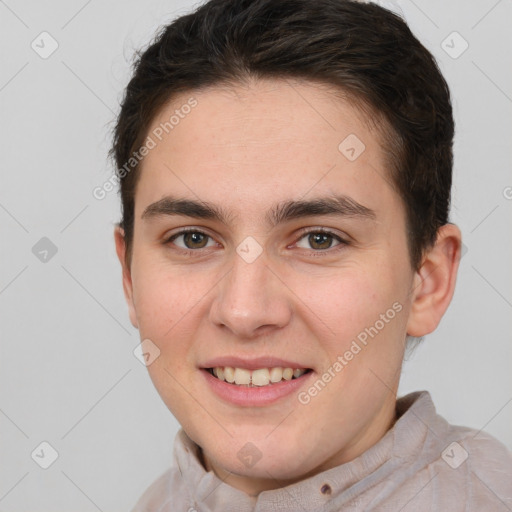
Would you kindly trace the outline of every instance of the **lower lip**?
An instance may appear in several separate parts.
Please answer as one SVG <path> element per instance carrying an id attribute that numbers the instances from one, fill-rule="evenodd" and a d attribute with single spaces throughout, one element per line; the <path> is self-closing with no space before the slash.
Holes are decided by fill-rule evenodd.
<path id="1" fill-rule="evenodd" d="M 284 380 L 277 383 L 259 387 L 257 386 L 249 387 L 241 385 L 237 385 L 222 381 L 215 377 L 207 370 L 201 368 L 201 372 L 205 377 L 206 381 L 214 393 L 222 399 L 233 404 L 241 406 L 263 406 L 271 404 L 297 391 L 308 381 L 314 372 L 310 371 L 300 377 L 288 381 Z"/>

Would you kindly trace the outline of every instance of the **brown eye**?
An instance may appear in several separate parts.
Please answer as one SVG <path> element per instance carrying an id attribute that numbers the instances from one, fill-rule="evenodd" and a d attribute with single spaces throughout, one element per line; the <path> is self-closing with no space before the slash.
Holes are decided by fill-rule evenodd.
<path id="1" fill-rule="evenodd" d="M 338 236 L 333 233 L 320 230 L 304 233 L 297 244 L 297 246 L 307 249 L 313 249 L 317 251 L 327 250 L 335 246 L 345 244 L 344 240 L 343 240 Z"/>
<path id="2" fill-rule="evenodd" d="M 199 231 L 189 230 L 179 232 L 173 235 L 168 239 L 166 243 L 174 243 L 178 248 L 186 250 L 202 249 L 208 246 L 208 242 L 210 239 L 214 246 L 214 243 L 210 236 L 206 234 Z"/>
<path id="3" fill-rule="evenodd" d="M 326 249 L 330 248 L 333 240 L 333 238 L 331 235 L 324 233 L 314 233 L 308 235 L 308 240 L 312 248 L 317 249 Z"/>
<path id="4" fill-rule="evenodd" d="M 202 233 L 198 232 L 191 232 L 183 235 L 183 239 L 185 244 L 187 248 L 194 249 L 201 248 L 205 247 L 207 242 L 208 236 Z"/>

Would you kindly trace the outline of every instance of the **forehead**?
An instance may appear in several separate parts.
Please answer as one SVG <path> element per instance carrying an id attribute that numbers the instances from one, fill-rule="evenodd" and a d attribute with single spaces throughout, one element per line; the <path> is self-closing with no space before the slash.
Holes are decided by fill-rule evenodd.
<path id="1" fill-rule="evenodd" d="M 379 202 L 396 201 L 384 162 L 380 132 L 351 100 L 334 94 L 331 88 L 308 82 L 258 80 L 243 85 L 219 86 L 175 96 L 155 117 L 147 133 L 154 145 L 140 165 L 141 176 L 137 190 L 136 217 L 140 216 L 146 205 L 159 199 L 166 194 L 179 194 L 211 201 L 216 195 L 236 211 L 241 205 L 256 204 L 265 209 L 265 201 L 295 199 L 322 193 L 360 195 L 365 190 L 373 193 L 374 209 Z M 363 204 L 368 198 L 352 197 Z"/>

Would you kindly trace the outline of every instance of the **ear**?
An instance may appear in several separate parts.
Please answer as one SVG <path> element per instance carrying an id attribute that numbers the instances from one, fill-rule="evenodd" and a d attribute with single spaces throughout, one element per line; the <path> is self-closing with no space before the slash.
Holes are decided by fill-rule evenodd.
<path id="1" fill-rule="evenodd" d="M 130 321 L 135 328 L 138 328 L 137 318 L 133 298 L 133 292 L 131 274 L 130 268 L 127 266 L 125 257 L 126 255 L 126 246 L 124 234 L 124 230 L 117 224 L 114 233 L 115 242 L 117 255 L 122 267 L 122 277 L 124 294 L 128 305 Z"/>
<path id="2" fill-rule="evenodd" d="M 416 272 L 411 293 L 412 297 L 411 310 L 407 326 L 407 334 L 414 337 L 420 337 L 430 333 L 436 329 L 453 296 L 461 251 L 461 233 L 458 227 L 452 224 L 447 224 L 439 228 L 435 244 L 424 256 L 420 269 Z"/>

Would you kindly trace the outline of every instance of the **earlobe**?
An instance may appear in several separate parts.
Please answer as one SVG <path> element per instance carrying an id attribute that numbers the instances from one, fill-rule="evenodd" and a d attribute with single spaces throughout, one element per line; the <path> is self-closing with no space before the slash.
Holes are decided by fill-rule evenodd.
<path id="1" fill-rule="evenodd" d="M 124 235 L 124 230 L 117 224 L 114 231 L 114 236 L 116 248 L 116 252 L 122 268 L 122 278 L 124 294 L 129 310 L 130 321 L 135 328 L 138 328 L 138 324 L 133 297 L 133 291 L 131 275 L 131 270 L 126 263 L 126 245 Z"/>
<path id="2" fill-rule="evenodd" d="M 421 267 L 416 273 L 411 291 L 411 310 L 407 327 L 407 334 L 416 337 L 421 337 L 434 331 L 440 322 L 453 296 L 460 257 L 461 245 L 461 234 L 459 228 L 452 224 L 446 224 L 439 229 L 435 245 L 424 255 Z"/>

